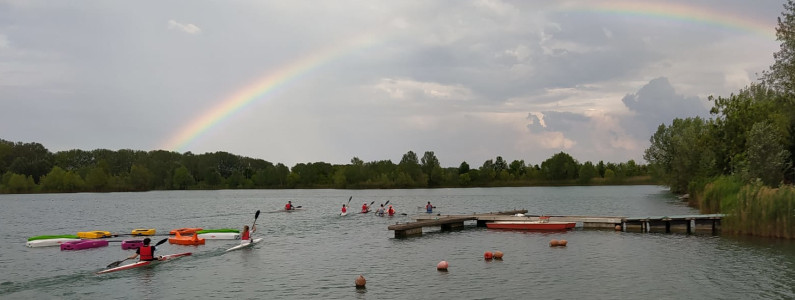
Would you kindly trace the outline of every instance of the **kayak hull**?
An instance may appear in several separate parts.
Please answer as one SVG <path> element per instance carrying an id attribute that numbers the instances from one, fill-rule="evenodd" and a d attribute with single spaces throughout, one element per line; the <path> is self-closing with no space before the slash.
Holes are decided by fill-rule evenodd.
<path id="1" fill-rule="evenodd" d="M 81 240 L 77 241 L 67 242 L 60 244 L 60 250 L 64 251 L 65 250 L 80 250 L 87 249 L 91 248 L 104 247 L 108 246 L 108 240 Z"/>
<path id="2" fill-rule="evenodd" d="M 197 236 L 199 235 L 194 233 L 192 236 L 183 236 L 179 233 L 176 233 L 176 236 L 174 237 L 169 238 L 168 241 L 170 244 L 189 245 L 203 245 L 205 244 L 205 240 L 204 238 L 200 238 Z"/>
<path id="3" fill-rule="evenodd" d="M 41 247 L 60 246 L 62 243 L 78 241 L 82 240 L 78 238 L 55 238 L 53 239 L 41 239 L 28 241 L 26 244 L 27 247 Z"/>
<path id="4" fill-rule="evenodd" d="M 170 235 L 174 235 L 178 233 L 182 235 L 188 235 L 193 234 L 199 231 L 203 230 L 203 228 L 180 228 L 178 229 L 174 229 L 169 232 Z"/>
<path id="5" fill-rule="evenodd" d="M 245 243 L 245 241 L 241 241 L 241 244 L 237 245 L 226 250 L 226 252 L 242 249 L 246 248 L 251 247 L 255 244 L 260 242 L 264 239 L 262 238 L 257 238 L 252 240 L 248 243 Z"/>
<path id="6" fill-rule="evenodd" d="M 145 266 L 152 264 L 166 261 L 185 256 L 188 256 L 192 254 L 191 252 L 182 253 L 167 255 L 165 255 L 159 258 L 159 260 L 153 261 L 141 261 L 104 270 L 98 272 L 95 274 L 102 274 L 114 272 L 131 269 L 137 268 Z"/>
<path id="7" fill-rule="evenodd" d="M 155 235 L 156 231 L 156 230 L 152 228 L 153 229 L 133 229 L 130 233 L 134 236 L 150 236 Z"/>
<path id="8" fill-rule="evenodd" d="M 123 240 L 121 244 L 121 248 L 124 250 L 137 249 L 143 246 L 143 240 Z"/>
<path id="9" fill-rule="evenodd" d="M 202 233 L 198 234 L 198 238 L 207 239 L 233 240 L 235 240 L 240 239 L 240 235 L 239 233 L 231 232 L 212 232 L 210 233 Z"/>
<path id="10" fill-rule="evenodd" d="M 80 238 L 85 239 L 95 239 L 108 237 L 112 237 L 112 236 L 111 232 L 107 231 L 88 231 L 86 232 L 77 232 L 77 236 Z"/>

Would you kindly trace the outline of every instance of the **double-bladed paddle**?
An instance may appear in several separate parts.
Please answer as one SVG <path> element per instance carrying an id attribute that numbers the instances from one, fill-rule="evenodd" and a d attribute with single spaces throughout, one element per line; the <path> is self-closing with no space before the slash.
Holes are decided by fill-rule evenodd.
<path id="1" fill-rule="evenodd" d="M 257 220 L 260 214 L 260 210 L 257 210 L 255 214 L 255 217 L 251 228 L 249 232 L 249 243 L 253 242 L 253 239 L 251 235 L 251 231 L 253 231 Z"/>
<path id="2" fill-rule="evenodd" d="M 123 262 L 130 259 L 129 257 L 125 258 L 125 259 L 113 262 L 111 264 L 107 265 L 107 268 L 111 268 L 115 267 L 119 265 Z M 154 246 L 158 246 L 168 241 L 168 238 L 164 238 L 156 243 Z"/>

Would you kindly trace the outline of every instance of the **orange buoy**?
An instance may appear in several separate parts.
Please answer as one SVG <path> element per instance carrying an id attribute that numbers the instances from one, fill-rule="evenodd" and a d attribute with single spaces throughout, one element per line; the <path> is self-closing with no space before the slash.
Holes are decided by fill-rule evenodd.
<path id="1" fill-rule="evenodd" d="M 489 251 L 486 251 L 484 254 L 484 259 L 489 260 L 491 260 L 493 257 L 493 253 Z"/>
<path id="2" fill-rule="evenodd" d="M 358 288 L 364 288 L 366 283 L 366 279 L 361 275 L 359 275 L 355 280 L 355 286 Z"/>
<path id="3" fill-rule="evenodd" d="M 549 242 L 550 247 L 555 247 L 559 245 L 559 241 L 554 239 Z"/>
<path id="4" fill-rule="evenodd" d="M 500 260 L 503 258 L 503 252 L 499 251 L 495 251 L 493 255 L 494 258 Z"/>
<path id="5" fill-rule="evenodd" d="M 567 240 L 561 239 L 563 240 L 561 240 L 558 242 L 559 246 L 564 246 L 564 248 L 567 244 Z"/>
<path id="6" fill-rule="evenodd" d="M 447 261 L 442 261 L 437 264 L 437 270 L 442 271 L 447 271 L 449 265 Z"/>

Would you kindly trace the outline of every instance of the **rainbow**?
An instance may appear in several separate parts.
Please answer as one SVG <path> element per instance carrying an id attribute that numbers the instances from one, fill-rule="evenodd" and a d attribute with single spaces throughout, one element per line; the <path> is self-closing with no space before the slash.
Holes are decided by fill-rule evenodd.
<path id="1" fill-rule="evenodd" d="M 376 39 L 374 34 L 368 32 L 343 41 L 338 41 L 329 46 L 304 56 L 267 74 L 234 93 L 181 128 L 163 144 L 160 149 L 180 152 L 214 126 L 227 119 L 256 100 L 265 98 L 281 87 L 314 70 L 356 50 L 369 47 L 377 43 L 384 38 Z"/>
<path id="2" fill-rule="evenodd" d="M 774 17 L 769 20 L 757 20 L 736 14 L 732 14 L 712 8 L 680 3 L 670 3 L 666 1 L 655 2 L 641 1 L 618 1 L 596 2 L 587 1 L 587 3 L 562 7 L 559 11 L 567 11 L 589 13 L 599 13 L 664 19 L 708 25 L 754 34 L 772 40 L 776 40 L 775 29 L 776 25 Z"/>

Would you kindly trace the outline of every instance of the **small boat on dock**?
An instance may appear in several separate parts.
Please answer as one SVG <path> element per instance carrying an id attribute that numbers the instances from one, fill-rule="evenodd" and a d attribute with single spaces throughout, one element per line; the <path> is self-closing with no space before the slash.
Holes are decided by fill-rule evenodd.
<path id="1" fill-rule="evenodd" d="M 571 222 L 527 221 L 496 221 L 494 222 L 486 223 L 486 227 L 492 229 L 501 229 L 524 230 L 565 230 L 569 229 L 574 228 L 576 224 L 575 222 Z"/>

